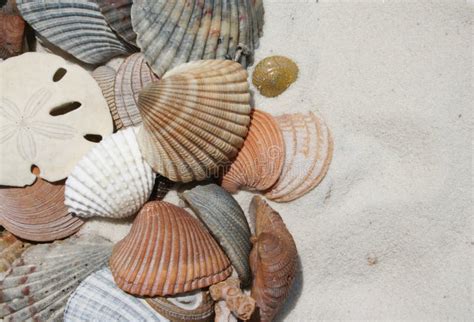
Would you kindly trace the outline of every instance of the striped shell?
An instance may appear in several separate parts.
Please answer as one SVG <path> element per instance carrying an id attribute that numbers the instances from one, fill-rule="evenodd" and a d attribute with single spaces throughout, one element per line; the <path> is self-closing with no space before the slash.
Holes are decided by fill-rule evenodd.
<path id="1" fill-rule="evenodd" d="M 145 158 L 155 171 L 172 180 L 186 182 L 204 179 L 235 157 L 244 140 L 250 119 L 249 96 L 246 71 L 238 64 L 232 61 L 210 60 L 189 63 L 180 66 L 167 73 L 161 81 L 152 84 L 143 89 L 139 96 L 139 106 L 143 121 L 138 137 L 140 148 Z"/>
<path id="2" fill-rule="evenodd" d="M 117 72 L 115 82 L 115 102 L 119 116 L 124 127 L 132 126 L 141 124 L 142 121 L 138 107 L 138 99 L 139 93 L 144 87 L 153 82 L 158 81 L 158 78 L 153 73 L 145 61 L 142 53 L 136 53 L 124 60 Z"/>
<path id="3" fill-rule="evenodd" d="M 260 310 L 260 315 L 261 321 L 272 321 L 284 302 L 288 294 L 294 280 L 297 269 L 297 260 L 298 256 L 296 246 L 292 236 L 286 227 L 279 214 L 275 211 L 259 196 L 254 196 L 250 206 L 250 211 L 256 219 L 256 235 L 253 241 L 253 246 L 250 257 L 250 265 L 252 270 L 253 278 L 251 296 L 255 299 Z"/>
<path id="4" fill-rule="evenodd" d="M 115 81 L 116 73 L 114 69 L 108 66 L 101 66 L 92 71 L 92 76 L 96 81 L 101 89 L 110 111 L 114 123 L 114 127 L 117 131 L 122 128 L 123 124 L 118 113 L 115 101 L 115 91 L 114 93 L 115 85 Z"/>
<path id="5" fill-rule="evenodd" d="M 16 0 L 18 8 L 24 18 L 41 36 L 45 38 L 51 43 L 79 59 L 90 64 L 98 64 L 106 62 L 114 56 L 126 54 L 131 50 L 112 30 L 107 24 L 96 3 L 86 0 L 57 0 L 53 1 L 45 0 Z"/>
<path id="6" fill-rule="evenodd" d="M 327 172 L 332 159 L 333 149 L 333 141 L 329 130 L 326 124 L 322 118 L 311 112 L 305 115 L 301 114 L 288 114 L 277 117 L 276 119 L 282 131 L 286 149 L 285 163 L 280 178 L 266 195 L 266 197 L 278 202 L 287 202 L 297 199 L 316 187 L 322 180 Z"/>
<path id="7" fill-rule="evenodd" d="M 30 246 L 30 244 L 22 241 L 14 236 L 14 235 L 7 231 L 2 231 L 0 234 L 0 282 L 11 270 L 12 264 L 16 259 L 20 257 L 23 252 Z"/>
<path id="8" fill-rule="evenodd" d="M 248 260 L 251 248 L 250 238 L 251 234 L 244 212 L 234 198 L 222 188 L 215 184 L 211 184 L 203 186 L 198 186 L 185 192 L 180 196 L 188 203 L 195 213 L 204 223 L 211 233 L 216 239 L 226 253 L 238 274 L 240 279 L 246 284 L 250 281 L 251 275 Z"/>
<path id="9" fill-rule="evenodd" d="M 25 22 L 19 15 L 0 10 L 0 58 L 4 59 L 21 54 L 23 51 L 24 40 Z"/>
<path id="10" fill-rule="evenodd" d="M 248 133 L 243 146 L 234 162 L 231 165 L 227 173 L 222 177 L 222 187 L 233 194 L 242 187 L 260 191 L 269 189 L 278 179 L 282 171 L 285 154 L 285 147 L 282 134 L 275 119 L 269 114 L 255 109 L 252 114 Z"/>
<path id="11" fill-rule="evenodd" d="M 136 35 L 132 28 L 131 19 L 131 12 L 132 0 L 94 0 L 99 6 L 100 10 L 108 24 L 120 37 L 132 45 L 136 45 Z"/>
<path id="12" fill-rule="evenodd" d="M 279 95 L 285 91 L 292 83 L 296 81 L 298 74 L 298 67 L 295 62 L 288 58 L 283 56 L 270 56 L 260 61 L 256 66 L 253 74 L 252 81 L 255 87 L 259 90 L 261 94 L 267 97 L 274 97 Z"/>
<path id="13" fill-rule="evenodd" d="M 228 58 L 238 60 L 245 65 L 253 59 L 254 48 L 258 47 L 260 33 L 263 23 L 263 6 L 261 1 L 239 0 L 157 0 L 135 0 L 132 7 L 132 22 L 133 28 L 137 34 L 137 43 L 154 72 L 160 77 L 171 67 L 190 61 L 205 59 L 223 59 Z"/>
<path id="14" fill-rule="evenodd" d="M 155 176 L 151 168 L 143 159 L 136 140 L 136 128 L 130 127 L 113 134 L 94 147 L 79 161 L 66 181 L 65 204 L 70 211 L 82 217 L 91 217 L 95 216 L 121 218 L 133 215 L 143 206 L 150 196 L 154 184 Z"/>
<path id="15" fill-rule="evenodd" d="M 149 202 L 141 210 L 135 220 L 129 233 L 125 238 L 115 245 L 110 262 L 110 267 L 115 280 L 119 287 L 129 293 L 141 296 L 159 296 L 172 295 L 206 287 L 226 279 L 231 273 L 232 269 L 228 259 L 211 236 L 198 221 L 191 216 L 184 210 L 166 202 Z"/>
<path id="16" fill-rule="evenodd" d="M 64 182 L 52 184 L 39 178 L 33 185 L 24 188 L 0 187 L 0 224 L 12 233 L 21 238 L 36 241 L 50 241 L 63 238 L 71 235 L 78 231 L 84 222 L 70 213 L 64 205 Z"/>
<path id="17" fill-rule="evenodd" d="M 106 263 L 111 251 L 111 243 L 96 236 L 76 236 L 65 240 L 47 244 L 40 244 L 31 246 L 13 263 L 11 271 L 4 279 L 0 280 L 0 317 L 7 321 L 22 321 L 26 320 L 43 321 L 62 321 L 65 307 L 69 296 L 88 275 L 97 270 Z"/>

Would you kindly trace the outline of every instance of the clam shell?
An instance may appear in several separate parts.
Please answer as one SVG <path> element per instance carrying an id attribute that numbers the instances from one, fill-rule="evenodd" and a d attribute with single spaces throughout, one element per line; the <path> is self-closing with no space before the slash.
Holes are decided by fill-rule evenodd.
<path id="1" fill-rule="evenodd" d="M 96 3 L 85 0 L 57 0 L 53 1 L 45 0 L 39 0 L 35 1 L 27 0 L 17 0 L 17 5 L 24 19 L 43 37 L 49 42 L 53 44 L 83 61 L 90 64 L 98 64 L 106 62 L 115 56 L 125 54 L 131 51 L 131 48 L 117 36 L 107 24 Z"/>
<path id="2" fill-rule="evenodd" d="M 142 120 L 138 108 L 138 99 L 139 93 L 144 87 L 158 79 L 144 60 L 143 54 L 139 53 L 135 53 L 124 60 L 117 72 L 115 82 L 115 101 L 119 116 L 122 122 L 124 127 L 132 126 L 141 124 Z"/>
<path id="3" fill-rule="evenodd" d="M 0 12 L 0 58 L 4 59 L 21 54 L 23 51 L 24 37 L 25 23 L 23 19 L 19 16 L 15 14 L 11 14 L 1 11 Z"/>
<path id="4" fill-rule="evenodd" d="M 207 179 L 211 172 L 217 170 L 236 155 L 243 142 L 250 119 L 250 113 L 248 85 L 246 81 L 247 73 L 240 65 L 231 61 L 215 60 L 186 63 L 167 73 L 161 81 L 148 86 L 139 94 L 139 109 L 144 121 L 140 129 L 138 137 L 140 148 L 146 160 L 156 172 L 174 181 L 186 182 Z"/>
<path id="5" fill-rule="evenodd" d="M 280 56 L 270 56 L 260 61 L 255 68 L 252 79 L 254 85 L 259 91 L 263 95 L 267 97 L 274 97 L 279 95 L 282 93 L 297 79 L 299 70 L 295 62 L 286 57 Z"/>
<path id="6" fill-rule="evenodd" d="M 0 187 L 0 224 L 17 236 L 28 240 L 39 241 L 50 241 L 66 237 L 71 235 L 78 231 L 84 222 L 70 213 L 64 205 L 64 182 L 56 183 L 52 184 L 39 178 L 31 187 L 19 188 Z"/>
<path id="7" fill-rule="evenodd" d="M 286 147 L 286 152 L 285 161 L 280 179 L 277 182 L 266 195 L 266 197 L 278 202 L 287 202 L 297 199 L 316 187 L 321 181 L 327 173 L 332 158 L 333 148 L 333 141 L 329 130 L 323 119 L 311 112 L 305 115 L 299 114 L 282 115 L 276 118 L 282 131 Z"/>
<path id="8" fill-rule="evenodd" d="M 198 217 L 202 220 L 211 233 L 216 239 L 226 253 L 238 274 L 240 279 L 246 284 L 250 281 L 251 275 L 248 260 L 251 248 L 250 238 L 251 234 L 244 212 L 234 198 L 222 188 L 215 184 L 211 184 L 203 186 L 197 186 L 190 190 L 184 192 L 181 196 L 190 206 Z"/>
<path id="9" fill-rule="evenodd" d="M 288 294 L 294 280 L 297 269 L 297 259 L 298 255 L 295 243 L 279 214 L 275 211 L 259 196 L 254 196 L 250 206 L 250 211 L 256 219 L 256 235 L 253 241 L 253 246 L 250 257 L 250 264 L 253 276 L 251 295 L 256 301 L 259 308 L 261 321 L 272 321 L 284 302 Z"/>
<path id="10" fill-rule="evenodd" d="M 141 210 L 135 220 L 129 233 L 125 238 L 115 245 L 110 262 L 110 267 L 115 280 L 119 287 L 129 293 L 141 296 L 159 296 L 172 295 L 206 287 L 225 279 L 231 274 L 232 269 L 228 259 L 211 236 L 200 223 L 184 210 L 166 202 L 149 202 Z"/>
<path id="11" fill-rule="evenodd" d="M 116 130 L 123 128 L 123 124 L 118 113 L 115 101 L 115 81 L 116 73 L 114 69 L 108 66 L 101 66 L 92 71 L 92 76 L 96 81 L 101 89 L 110 111 L 114 124 Z"/>
<path id="12" fill-rule="evenodd" d="M 14 235 L 7 231 L 0 232 L 0 280 L 3 280 L 6 274 L 10 272 L 12 264 L 16 259 L 20 257 L 23 252 L 30 246 L 30 244 L 22 241 L 15 237 Z"/>
<path id="13" fill-rule="evenodd" d="M 132 45 L 136 45 L 136 35 L 132 28 L 131 19 L 131 8 L 133 1 L 131 0 L 94 0 L 99 6 L 100 10 L 109 26 L 123 39 Z"/>
<path id="14" fill-rule="evenodd" d="M 228 191 L 233 193 L 242 187 L 260 191 L 269 189 L 278 179 L 282 171 L 285 154 L 285 147 L 282 134 L 275 119 L 269 114 L 255 109 L 252 114 L 248 134 L 241 149 L 236 158 L 222 178 L 222 187 Z"/>
<path id="15" fill-rule="evenodd" d="M 26 320 L 45 321 L 62 321 L 65 306 L 69 296 L 81 282 L 90 274 L 98 269 L 106 263 L 111 251 L 111 243 L 96 236 L 83 236 L 81 237 L 72 237 L 68 239 L 48 244 L 40 244 L 29 247 L 13 264 L 11 271 L 0 283 L 0 317 L 7 321 L 15 320 L 22 321 Z"/>
<path id="16" fill-rule="evenodd" d="M 66 181 L 65 204 L 70 211 L 82 217 L 88 217 L 97 216 L 119 218 L 127 217 L 136 213 L 148 199 L 152 191 L 155 177 L 151 168 L 143 159 L 136 140 L 136 128 L 130 127 L 113 134 L 94 147 L 79 161 Z"/>

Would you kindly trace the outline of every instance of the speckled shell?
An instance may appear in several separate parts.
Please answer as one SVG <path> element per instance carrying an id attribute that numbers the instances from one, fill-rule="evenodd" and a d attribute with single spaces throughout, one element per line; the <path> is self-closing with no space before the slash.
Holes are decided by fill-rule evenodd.
<path id="1" fill-rule="evenodd" d="M 330 131 L 322 118 L 311 112 L 305 115 L 301 114 L 295 114 L 283 115 L 276 118 L 284 137 L 286 152 L 285 161 L 281 176 L 277 182 L 266 195 L 266 197 L 278 202 L 286 202 L 294 200 L 302 196 L 313 189 L 319 184 L 326 174 L 332 159 L 333 149 L 333 143 Z"/>
<path id="2" fill-rule="evenodd" d="M 33 185 L 24 188 L 0 187 L 0 224 L 12 233 L 19 237 L 29 240 L 36 241 L 50 241 L 63 238 L 71 235 L 78 231 L 84 222 L 70 213 L 64 205 L 64 181 L 52 184 L 38 177 L 36 181 Z"/>
<path id="3" fill-rule="evenodd" d="M 260 61 L 255 68 L 252 79 L 254 86 L 259 90 L 262 95 L 269 97 L 274 97 L 279 95 L 285 91 L 292 83 L 296 81 L 298 74 L 298 66 L 291 59 L 281 56 L 270 56 Z"/>
<path id="4" fill-rule="evenodd" d="M 138 100 L 139 92 L 146 86 L 152 82 L 158 81 L 158 77 L 155 76 L 152 71 L 145 61 L 142 53 L 136 53 L 124 60 L 118 70 L 115 81 L 115 101 L 120 119 L 125 127 L 141 124 L 142 120 L 138 108 Z"/>
<path id="5" fill-rule="evenodd" d="M 115 101 L 115 81 L 116 73 L 114 69 L 108 66 L 101 66 L 97 68 L 92 72 L 93 79 L 94 78 L 101 89 L 110 111 L 114 124 L 115 131 L 116 130 L 123 128 L 123 124 L 118 113 Z"/>
<path id="6" fill-rule="evenodd" d="M 248 134 L 241 149 L 236 158 L 222 178 L 222 187 L 233 194 L 242 187 L 254 190 L 262 191 L 269 189 L 278 179 L 282 171 L 285 155 L 285 147 L 282 134 L 275 119 L 269 114 L 255 109 L 252 114 Z"/>
<path id="7" fill-rule="evenodd" d="M 184 192 L 181 196 L 190 206 L 198 217 L 202 220 L 211 233 L 216 239 L 226 253 L 243 283 L 246 284 L 250 281 L 251 275 L 248 260 L 251 248 L 250 237 L 250 229 L 243 211 L 235 199 L 223 189 L 215 184 L 210 184 L 203 186 L 197 186 L 190 190 Z"/>
<path id="8" fill-rule="evenodd" d="M 156 321 L 164 322 L 168 320 L 158 314 L 140 299 L 130 295 L 118 288 L 108 267 L 105 267 L 100 270 L 90 275 L 81 283 L 70 297 L 67 303 L 64 314 L 64 321 Z"/>
<path id="9" fill-rule="evenodd" d="M 24 37 L 25 23 L 23 19 L 18 15 L 0 10 L 0 58 L 4 59 L 21 54 L 23 51 Z"/>
<path id="10" fill-rule="evenodd" d="M 93 0 L 100 6 L 100 10 L 108 24 L 120 37 L 132 45 L 136 45 L 136 35 L 132 28 L 131 19 L 131 8 L 133 1 L 131 0 Z"/>
<path id="11" fill-rule="evenodd" d="M 279 214 L 275 211 L 259 196 L 254 196 L 250 206 L 250 211 L 256 219 L 256 235 L 253 241 L 253 246 L 250 257 L 250 265 L 252 270 L 253 278 L 251 296 L 255 299 L 260 310 L 260 317 L 262 322 L 272 321 L 285 301 L 294 280 L 297 269 L 297 260 L 298 256 L 296 246 L 292 236 L 286 227 Z"/>
<path id="12" fill-rule="evenodd" d="M 245 138 L 250 118 L 250 111 L 248 85 L 246 81 L 247 73 L 239 64 L 231 61 L 211 60 L 187 63 L 179 66 L 167 73 L 161 81 L 152 84 L 143 89 L 139 96 L 139 109 L 144 121 L 139 132 L 138 139 L 143 156 L 156 172 L 174 181 L 186 182 L 206 179 L 215 171 L 235 157 Z"/>
<path id="13" fill-rule="evenodd" d="M 110 262 L 110 267 L 116 283 L 122 289 L 129 293 L 141 296 L 163 296 L 186 292 L 211 285 L 227 278 L 233 272 L 228 259 L 211 236 L 199 222 L 182 209 L 166 202 L 149 202 L 142 209 L 136 218 L 128 235 L 115 245 Z"/>
<path id="14" fill-rule="evenodd" d="M 2 231 L 0 234 L 0 282 L 11 270 L 12 264 L 16 259 L 20 257 L 23 252 L 30 246 L 30 244 L 19 239 L 14 236 L 14 235 L 7 231 Z"/>
<path id="15" fill-rule="evenodd" d="M 150 196 L 154 184 L 155 176 L 151 168 L 143 159 L 136 140 L 136 129 L 131 127 L 112 134 L 90 150 L 78 163 L 66 181 L 65 204 L 70 211 L 82 217 L 100 216 L 105 217 L 121 218 L 133 215 L 143 206 Z"/>
<path id="16" fill-rule="evenodd" d="M 17 5 L 24 19 L 43 37 L 53 44 L 83 61 L 90 64 L 98 64 L 106 62 L 111 58 L 118 55 L 127 54 L 131 50 L 112 30 L 107 24 L 96 3 L 85 0 L 57 0 L 53 1 L 45 0 L 17 0 Z"/>
<path id="17" fill-rule="evenodd" d="M 0 317 L 7 321 L 23 321 L 27 320 L 42 321 L 62 321 L 65 306 L 69 296 L 81 282 L 86 277 L 106 263 L 111 251 L 111 243 L 96 236 L 84 236 L 80 237 L 72 237 L 63 241 L 58 241 L 48 244 L 40 244 L 29 247 L 13 264 L 11 271 L 0 283 Z"/>

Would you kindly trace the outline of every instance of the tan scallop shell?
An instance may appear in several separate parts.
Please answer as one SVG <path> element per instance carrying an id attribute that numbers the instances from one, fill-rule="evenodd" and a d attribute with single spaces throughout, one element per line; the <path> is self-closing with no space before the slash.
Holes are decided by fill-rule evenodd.
<path id="1" fill-rule="evenodd" d="M 305 115 L 299 113 L 295 114 L 286 114 L 276 118 L 282 132 L 285 143 L 285 160 L 281 176 L 277 182 L 266 195 L 266 197 L 278 202 L 287 202 L 297 199 L 316 187 L 322 180 L 327 172 L 332 159 L 333 149 L 333 143 L 330 131 L 322 118 L 311 112 Z"/>
<path id="2" fill-rule="evenodd" d="M 275 211 L 259 196 L 254 196 L 251 203 L 250 208 L 251 215 L 256 218 L 256 235 L 253 241 L 254 245 L 250 255 L 250 264 L 253 275 L 253 281 L 251 295 L 256 301 L 259 308 L 261 321 L 272 321 L 275 316 L 283 304 L 288 294 L 294 280 L 297 269 L 297 258 L 298 256 L 296 246 L 292 236 L 287 229 L 279 214 Z"/>
<path id="3" fill-rule="evenodd" d="M 237 155 L 238 149 L 242 146 L 250 119 L 249 93 L 247 81 L 247 72 L 236 62 L 220 60 L 209 60 L 188 63 L 179 66 L 167 73 L 162 80 L 146 87 L 139 95 L 139 107 L 143 120 L 138 139 L 144 157 L 156 172 L 174 181 L 186 182 L 207 179 L 210 173 L 216 170 Z"/>
<path id="4" fill-rule="evenodd" d="M 281 56 L 271 56 L 262 60 L 256 65 L 252 80 L 255 87 L 259 90 L 261 94 L 267 97 L 274 97 L 279 95 L 285 91 L 292 83 L 296 81 L 298 74 L 298 66 L 291 59 Z"/>
<path id="5" fill-rule="evenodd" d="M 236 192 L 239 188 L 244 187 L 260 191 L 269 189 L 278 179 L 281 173 L 284 161 L 285 153 L 285 148 L 282 134 L 277 123 L 271 115 L 262 111 L 254 110 L 252 114 L 248 133 L 243 146 L 239 152 L 236 159 L 231 165 L 229 171 L 222 177 L 222 187 L 232 193 Z"/>
<path id="6" fill-rule="evenodd" d="M 115 101 L 115 81 L 116 73 L 114 69 L 108 66 L 100 66 L 93 71 L 92 75 L 98 84 L 102 91 L 103 95 L 107 102 L 116 130 L 122 129 L 123 124 L 118 113 Z"/>
<path id="7" fill-rule="evenodd" d="M 120 288 L 129 293 L 141 296 L 161 296 L 177 294 L 209 286 L 225 279 L 231 274 L 232 270 L 230 262 L 216 242 L 200 223 L 184 210 L 166 202 L 149 202 L 142 209 L 136 218 L 128 235 L 115 245 L 110 261 L 110 267 L 116 283 Z"/>

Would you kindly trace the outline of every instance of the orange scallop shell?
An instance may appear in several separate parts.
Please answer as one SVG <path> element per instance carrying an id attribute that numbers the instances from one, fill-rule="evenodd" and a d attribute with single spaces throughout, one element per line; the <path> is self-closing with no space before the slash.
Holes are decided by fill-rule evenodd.
<path id="1" fill-rule="evenodd" d="M 116 283 L 123 290 L 134 295 L 145 296 L 161 296 L 177 294 L 208 286 L 224 280 L 231 274 L 232 270 L 230 262 L 216 242 L 200 223 L 183 209 L 166 202 L 149 202 L 142 209 L 136 218 L 130 232 L 125 238 L 115 245 L 110 261 L 110 267 Z"/>

